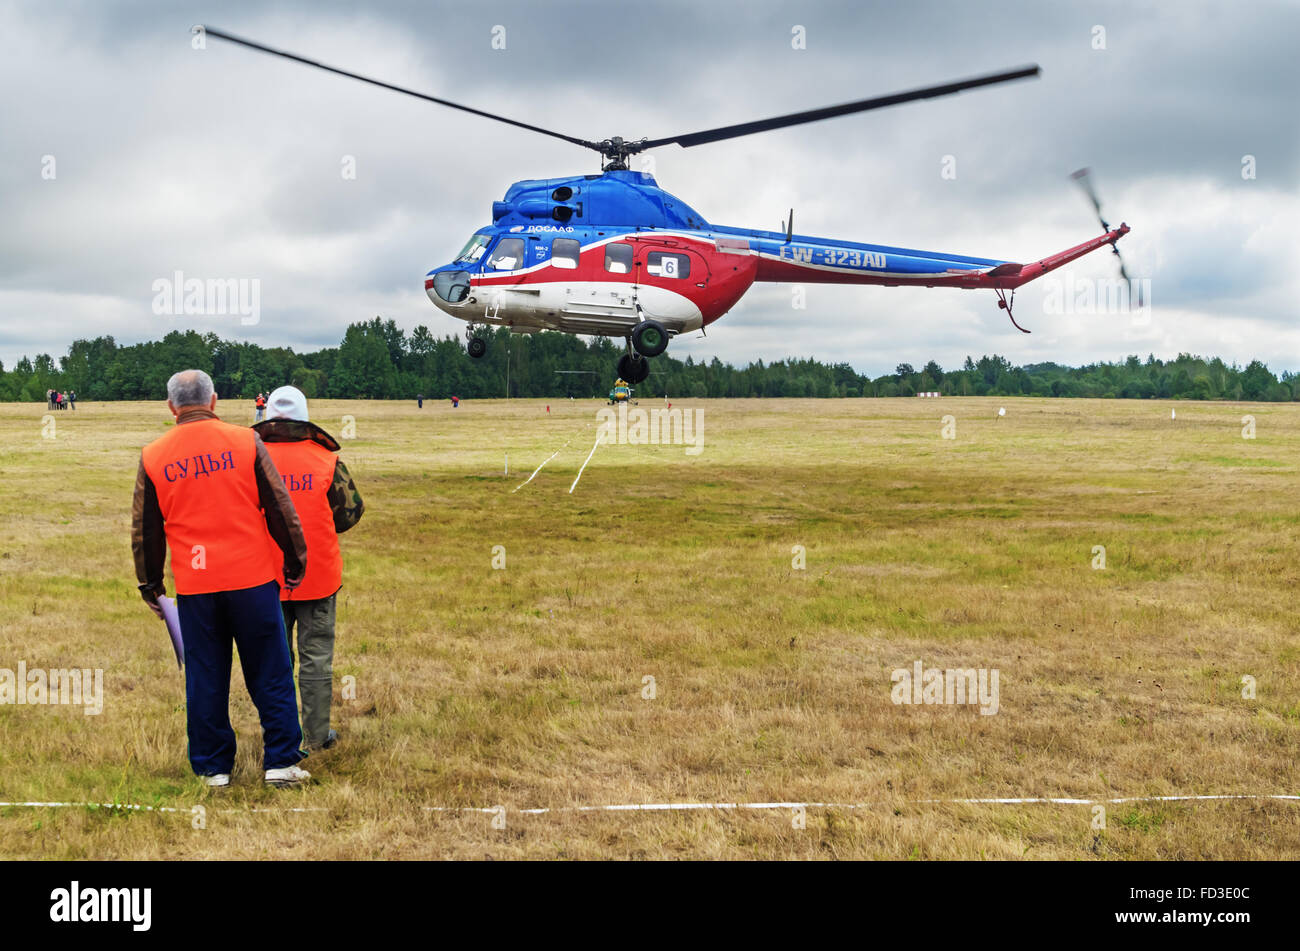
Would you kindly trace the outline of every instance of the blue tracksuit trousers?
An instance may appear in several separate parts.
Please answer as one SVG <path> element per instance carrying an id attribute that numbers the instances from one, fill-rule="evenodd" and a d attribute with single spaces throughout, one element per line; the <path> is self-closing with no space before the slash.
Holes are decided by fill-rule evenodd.
<path id="1" fill-rule="evenodd" d="M 229 695 L 232 667 L 232 644 L 237 646 L 246 685 L 260 716 L 264 740 L 263 769 L 291 766 L 305 757 L 292 669 L 286 640 L 277 582 L 273 581 L 253 588 L 197 595 L 180 595 L 176 598 L 184 648 L 189 756 L 193 771 L 200 776 L 232 772 L 237 742 L 229 717 Z"/>

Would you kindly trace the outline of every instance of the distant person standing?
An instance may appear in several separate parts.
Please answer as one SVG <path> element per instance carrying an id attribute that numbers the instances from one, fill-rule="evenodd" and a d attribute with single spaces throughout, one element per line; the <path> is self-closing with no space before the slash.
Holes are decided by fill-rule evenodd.
<path id="1" fill-rule="evenodd" d="M 332 697 L 332 667 L 335 638 L 336 596 L 342 582 L 342 561 L 338 536 L 358 523 L 365 507 L 345 464 L 337 456 L 340 446 L 327 432 L 310 422 L 305 394 L 291 385 L 274 390 L 268 397 L 268 418 L 254 427 L 279 470 L 302 522 L 310 565 L 300 587 L 280 592 L 287 641 L 292 659 L 295 625 L 297 629 L 298 682 L 304 737 L 307 749 L 330 748 L 337 742 L 338 734 L 330 725 Z"/>
<path id="2" fill-rule="evenodd" d="M 278 786 L 297 785 L 311 776 L 296 765 L 304 756 L 292 672 L 279 603 L 278 573 L 290 590 L 302 583 L 308 555 L 300 521 L 277 469 L 261 439 L 248 428 L 226 424 L 214 414 L 217 401 L 209 375 L 198 369 L 175 373 L 167 383 L 168 405 L 177 425 L 142 449 L 132 509 L 132 546 L 139 588 L 149 608 L 161 617 L 158 597 L 164 593 L 164 553 L 170 547 L 184 651 L 188 753 L 193 771 L 210 786 L 228 786 L 236 754 L 236 738 L 229 719 L 232 646 L 237 646 L 246 685 L 259 713 L 264 739 L 264 782 Z"/>
<path id="3" fill-rule="evenodd" d="M 422 409 L 424 398 L 422 394 L 416 396 L 417 402 L 417 408 Z"/>
<path id="4" fill-rule="evenodd" d="M 55 391 L 52 389 L 47 389 L 47 408 L 51 410 L 55 408 L 55 403 L 54 399 Z"/>
<path id="5" fill-rule="evenodd" d="M 453 408 L 458 408 L 459 402 L 460 400 L 458 396 L 454 395 L 450 397 L 452 404 Z"/>
<path id="6" fill-rule="evenodd" d="M 255 400 L 255 422 L 261 422 L 265 417 L 266 398 L 263 393 L 259 391 Z"/>
<path id="7" fill-rule="evenodd" d="M 76 395 L 75 390 L 70 390 L 68 396 L 69 406 L 72 411 L 75 411 Z"/>

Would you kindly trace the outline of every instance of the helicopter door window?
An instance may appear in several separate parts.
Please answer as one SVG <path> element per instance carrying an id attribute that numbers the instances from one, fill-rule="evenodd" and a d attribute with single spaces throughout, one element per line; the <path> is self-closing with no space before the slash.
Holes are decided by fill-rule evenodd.
<path id="1" fill-rule="evenodd" d="M 634 253 L 632 245 L 624 243 L 611 243 L 606 245 L 605 260 L 605 270 L 611 273 L 627 274 L 631 271 Z"/>
<path id="2" fill-rule="evenodd" d="M 689 277 L 690 269 L 689 259 L 686 255 L 661 252 L 650 252 L 647 257 L 647 270 L 649 274 L 665 278 L 682 279 Z"/>
<path id="3" fill-rule="evenodd" d="M 505 238 L 500 241 L 496 248 L 492 251 L 487 260 L 487 267 L 497 270 L 513 270 L 522 266 L 524 254 L 524 243 L 522 239 L 516 238 Z"/>
<path id="4" fill-rule="evenodd" d="M 579 266 L 580 242 L 573 239 L 557 238 L 552 241 L 551 254 L 551 265 L 557 268 L 568 269 L 575 269 Z"/>

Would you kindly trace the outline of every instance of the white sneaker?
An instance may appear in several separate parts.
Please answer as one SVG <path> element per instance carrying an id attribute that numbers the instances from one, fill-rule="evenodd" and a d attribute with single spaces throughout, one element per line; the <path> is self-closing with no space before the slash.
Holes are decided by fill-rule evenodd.
<path id="1" fill-rule="evenodd" d="M 207 786 L 212 787 L 225 787 L 230 785 L 230 774 L 212 774 L 201 777 Z"/>
<path id="2" fill-rule="evenodd" d="M 281 787 L 295 786 L 310 779 L 311 773 L 295 765 L 281 768 L 269 769 L 265 770 L 265 784 Z"/>

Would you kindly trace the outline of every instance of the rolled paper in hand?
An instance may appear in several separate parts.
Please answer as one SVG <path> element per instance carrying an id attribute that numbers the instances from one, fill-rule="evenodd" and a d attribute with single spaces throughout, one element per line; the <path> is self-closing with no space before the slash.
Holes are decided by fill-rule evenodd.
<path id="1" fill-rule="evenodd" d="M 157 600 L 162 610 L 166 625 L 178 663 L 178 669 L 183 668 L 184 658 L 184 649 L 178 611 L 174 600 L 162 594 Z"/>

